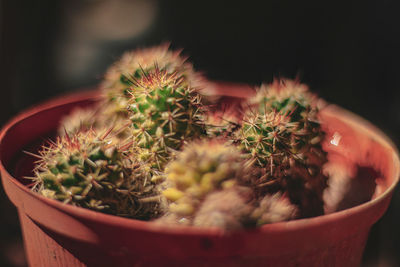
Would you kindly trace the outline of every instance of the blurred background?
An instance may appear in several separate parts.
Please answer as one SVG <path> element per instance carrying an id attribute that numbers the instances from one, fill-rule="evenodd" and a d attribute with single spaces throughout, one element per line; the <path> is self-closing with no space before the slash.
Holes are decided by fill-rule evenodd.
<path id="1" fill-rule="evenodd" d="M 208 0 L 196 1 L 156 0 L 44 0 L 38 1 L 0 0 L 0 125 L 4 124 L 11 116 L 28 107 L 58 95 L 96 86 L 108 66 L 126 50 L 158 44 L 170 40 L 172 48 L 183 48 L 197 69 L 204 72 L 210 79 L 243 82 L 258 86 L 262 81 L 271 82 L 274 77 L 300 78 L 302 82 L 309 84 L 312 90 L 328 101 L 338 104 L 360 115 L 377 125 L 399 145 L 400 127 L 400 29 L 399 5 L 397 0 L 363 1 L 290 1 L 286 0 L 242 1 L 226 1 Z M 372 230 L 363 259 L 363 266 L 400 266 L 400 255 L 396 249 L 400 246 L 400 197 L 398 189 L 387 213 Z M 0 186 L 0 266 L 26 266 L 16 210 L 8 200 Z"/>

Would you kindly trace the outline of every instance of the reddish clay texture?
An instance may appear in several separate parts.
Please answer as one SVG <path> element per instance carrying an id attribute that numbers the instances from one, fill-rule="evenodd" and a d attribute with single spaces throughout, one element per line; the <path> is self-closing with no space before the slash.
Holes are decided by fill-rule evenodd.
<path id="1" fill-rule="evenodd" d="M 77 106 L 86 106 L 95 102 L 97 92 L 87 92 L 56 99 L 21 113 L 5 126 L 0 135 L 0 164 L 3 186 L 8 196 L 17 208 L 20 217 L 28 260 L 31 266 L 51 267 L 64 266 L 245 266 L 359 266 L 370 227 L 382 216 L 388 206 L 399 176 L 399 160 L 395 148 L 381 132 L 360 118 L 336 106 L 329 106 L 322 111 L 321 118 L 327 137 L 324 148 L 330 152 L 330 160 L 342 161 L 352 167 L 362 166 L 374 169 L 374 178 L 377 185 L 372 200 L 355 207 L 331 214 L 313 218 L 277 223 L 246 231 L 226 233 L 218 229 L 207 229 L 187 227 L 172 227 L 162 226 L 152 223 L 112 216 L 63 204 L 57 201 L 45 198 L 33 192 L 21 183 L 20 176 L 28 173 L 32 163 L 22 159 L 21 151 L 36 141 L 47 136 L 56 128 L 61 117 Z M 217 85 L 220 94 L 233 103 L 252 93 L 247 87 L 227 85 Z M 369 173 L 363 173 L 358 179 L 364 179 Z"/>

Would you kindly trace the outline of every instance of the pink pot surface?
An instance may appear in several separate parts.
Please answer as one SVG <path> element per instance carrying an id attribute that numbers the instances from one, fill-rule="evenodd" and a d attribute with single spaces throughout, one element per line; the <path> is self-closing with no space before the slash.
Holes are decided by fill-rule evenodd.
<path id="1" fill-rule="evenodd" d="M 399 159 L 396 149 L 384 134 L 363 119 L 334 105 L 329 106 L 322 110 L 320 118 L 327 136 L 324 148 L 331 154 L 330 159 L 339 161 L 351 167 L 362 167 L 364 171 L 356 177 L 361 182 L 374 179 L 376 186 L 371 200 L 355 207 L 318 217 L 266 225 L 257 229 L 227 233 L 220 230 L 180 226 L 174 227 L 113 216 L 63 204 L 57 201 L 45 198 L 33 192 L 23 184 L 22 176 L 29 175 L 33 165 L 32 159 L 22 153 L 23 149 L 32 149 L 57 128 L 61 117 L 77 106 L 85 106 L 95 103 L 98 93 L 94 91 L 75 94 L 50 101 L 21 113 L 5 126 L 0 135 L 0 153 L 2 182 L 7 195 L 17 208 L 20 217 L 28 260 L 31 266 L 187 266 L 349 266 L 359 266 L 370 227 L 383 215 L 387 208 L 399 177 Z M 218 91 L 233 104 L 252 93 L 248 87 L 238 85 L 217 84 Z"/>

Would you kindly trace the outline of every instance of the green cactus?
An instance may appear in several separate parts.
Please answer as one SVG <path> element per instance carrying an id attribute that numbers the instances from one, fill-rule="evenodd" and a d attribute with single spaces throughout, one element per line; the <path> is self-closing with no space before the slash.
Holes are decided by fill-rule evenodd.
<path id="1" fill-rule="evenodd" d="M 168 216 L 174 216 L 179 221 L 189 221 L 189 224 L 193 224 L 199 226 L 210 226 L 235 228 L 237 224 L 241 225 L 251 210 L 251 206 L 247 203 L 251 198 L 251 194 L 250 189 L 239 186 L 242 178 L 246 172 L 245 163 L 239 150 L 234 146 L 224 143 L 216 141 L 209 141 L 203 140 L 188 144 L 166 168 L 166 181 L 170 186 L 163 191 L 164 196 L 171 202 L 169 209 L 170 212 Z M 212 212 L 213 206 L 217 213 L 215 218 L 220 218 L 222 214 L 226 214 L 229 209 L 224 199 L 238 198 L 233 202 L 244 208 L 236 214 L 241 218 L 236 218 L 234 222 L 207 220 L 207 213 Z M 239 208 L 236 204 L 233 208 L 234 209 Z M 228 224 L 233 227 L 225 225 Z"/>
<path id="2" fill-rule="evenodd" d="M 161 170 L 170 159 L 175 150 L 179 150 L 186 141 L 205 135 L 204 122 L 204 106 L 202 105 L 201 96 L 196 90 L 187 85 L 185 78 L 176 72 L 170 73 L 165 70 L 160 70 L 156 65 L 155 69 L 144 74 L 138 80 L 132 77 L 129 81 L 131 85 L 129 90 L 130 96 L 128 109 L 132 123 L 131 128 L 131 135 L 136 146 L 135 153 L 139 154 L 143 161 L 151 162 L 154 168 Z"/>
<path id="3" fill-rule="evenodd" d="M 181 76 L 184 76 L 186 82 L 190 81 L 194 83 L 200 76 L 194 72 L 191 64 L 187 62 L 185 58 L 180 55 L 180 51 L 170 51 L 168 44 L 147 48 L 134 50 L 126 53 L 111 67 L 108 70 L 101 85 L 104 101 L 104 114 L 113 121 L 125 118 L 129 115 L 126 110 L 130 96 L 129 89 L 131 85 L 129 79 L 132 77 L 136 79 L 140 79 L 144 75 L 153 70 L 157 67 L 161 70 L 167 73 L 172 73 L 179 72 Z"/>
<path id="4" fill-rule="evenodd" d="M 200 74 L 194 71 L 192 66 L 186 59 L 180 55 L 180 51 L 175 51 L 169 50 L 169 44 L 162 45 L 148 48 L 134 50 L 126 53 L 112 66 L 108 69 L 100 86 L 101 94 L 100 104 L 95 107 L 93 112 L 89 110 L 86 112 L 74 112 L 65 117 L 59 131 L 62 135 L 65 127 L 68 133 L 74 133 L 80 128 L 86 128 L 87 124 L 93 128 L 100 129 L 106 127 L 112 127 L 120 130 L 118 136 L 122 141 L 131 135 L 126 126 L 128 125 L 129 114 L 127 107 L 131 98 L 131 79 L 139 79 L 144 75 L 157 69 L 169 74 L 179 73 L 179 77 L 184 79 L 180 82 L 192 88 L 203 86 L 207 84 Z M 88 116 L 91 112 L 93 116 Z"/>
<path id="5" fill-rule="evenodd" d="M 140 219 L 147 219 L 159 216 L 162 208 L 158 191 L 147 175 L 142 165 L 130 155 L 124 152 L 126 148 L 114 145 L 109 136 L 110 130 L 101 135 L 90 130 L 85 132 L 79 132 L 71 137 L 67 134 L 46 146 L 40 152 L 40 159 L 35 170 L 35 183 L 34 190 L 47 197 L 77 206 L 116 215 Z"/>
<path id="6" fill-rule="evenodd" d="M 292 203 L 299 206 L 300 212 L 300 217 L 309 217 L 323 214 L 323 208 L 322 193 L 326 186 L 326 177 L 322 174 L 321 167 L 327 161 L 325 152 L 321 148 L 321 142 L 323 134 L 317 119 L 318 110 L 316 105 L 315 98 L 303 85 L 290 81 L 281 81 L 280 84 L 276 82 L 270 86 L 264 86 L 259 89 L 255 97 L 247 103 L 248 107 L 244 115 L 242 125 L 235 138 L 242 148 L 249 156 L 260 173 L 257 178 L 253 179 L 253 184 L 261 196 L 279 191 L 287 192 Z"/>

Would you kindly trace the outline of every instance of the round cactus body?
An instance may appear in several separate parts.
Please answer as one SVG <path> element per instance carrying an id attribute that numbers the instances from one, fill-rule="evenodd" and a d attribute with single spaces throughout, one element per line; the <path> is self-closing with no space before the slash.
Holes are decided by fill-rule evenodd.
<path id="1" fill-rule="evenodd" d="M 102 88 L 105 92 L 110 92 L 110 97 L 115 97 L 111 93 L 113 92 L 117 95 L 126 95 L 126 90 L 130 87 L 125 77 L 131 77 L 140 78 L 143 74 L 154 69 L 156 64 L 161 69 L 171 73 L 178 71 L 185 72 L 188 76 L 193 70 L 191 64 L 186 62 L 186 58 L 181 56 L 179 51 L 175 51 L 169 50 L 169 44 L 162 44 L 164 45 L 130 51 L 123 54 L 120 60 L 110 67 L 106 73 L 103 81 Z"/>
<path id="2" fill-rule="evenodd" d="M 199 141 L 187 145 L 182 152 L 178 153 L 177 158 L 168 165 L 166 169 L 166 176 L 169 187 L 164 190 L 163 194 L 171 203 L 169 207 L 170 214 L 181 221 L 198 226 L 212 226 L 226 228 L 237 228 L 245 222 L 251 210 L 250 204 L 252 193 L 250 189 L 238 185 L 245 174 L 245 165 L 240 152 L 236 147 L 228 144 L 215 141 Z M 239 207 L 236 205 L 229 205 L 225 200 L 238 198 L 233 202 L 241 205 L 240 211 L 235 213 L 233 210 Z M 229 209 L 236 215 L 227 220 L 221 217 L 229 214 Z"/>
<path id="3" fill-rule="evenodd" d="M 103 107 L 104 114 L 112 121 L 123 119 L 129 116 L 126 109 L 130 96 L 129 89 L 131 85 L 130 81 L 132 78 L 139 79 L 156 68 L 168 73 L 172 73 L 179 72 L 181 76 L 184 76 L 186 82 L 192 81 L 192 87 L 200 77 L 197 73 L 195 73 L 191 64 L 187 62 L 185 58 L 180 55 L 180 51 L 171 51 L 168 44 L 142 49 L 138 49 L 125 53 L 106 73 L 103 81 L 101 85 L 104 100 Z"/>
<path id="4" fill-rule="evenodd" d="M 108 137 L 110 130 L 101 136 L 92 130 L 84 132 L 79 132 L 71 136 L 67 134 L 46 146 L 40 152 L 40 159 L 35 170 L 35 183 L 34 190 L 45 196 L 74 205 L 121 216 L 144 219 L 160 216 L 160 204 L 157 189 L 147 178 L 142 166 L 134 159 L 130 155 L 126 155 L 123 150 L 114 144 Z"/>
<path id="5" fill-rule="evenodd" d="M 268 194 L 262 198 L 259 202 L 259 206 L 253 210 L 251 217 L 255 220 L 257 225 L 261 225 L 278 222 L 291 220 L 297 218 L 298 214 L 298 210 L 297 206 L 293 205 L 287 197 L 278 192 L 272 195 Z"/>
<path id="6" fill-rule="evenodd" d="M 258 168 L 260 173 L 252 182 L 261 197 L 268 193 L 274 193 L 278 191 L 287 192 L 292 203 L 299 206 L 301 217 L 307 217 L 321 215 L 323 211 L 322 193 L 326 186 L 326 178 L 322 173 L 321 167 L 326 161 L 326 154 L 321 147 L 321 142 L 323 134 L 317 119 L 317 108 L 314 96 L 308 92 L 306 87 L 291 81 L 276 82 L 270 86 L 261 87 L 254 98 L 250 99 L 247 110 L 244 115 L 242 125 L 235 138 L 243 150 Z"/>

